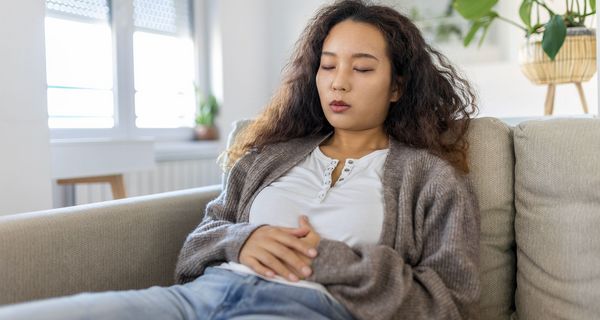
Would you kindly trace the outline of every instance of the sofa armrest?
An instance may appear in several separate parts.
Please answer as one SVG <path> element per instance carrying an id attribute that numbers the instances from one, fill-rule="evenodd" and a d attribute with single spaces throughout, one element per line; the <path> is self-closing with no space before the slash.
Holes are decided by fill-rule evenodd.
<path id="1" fill-rule="evenodd" d="M 51 210 L 5 216 L 0 217 L 0 282 L 2 286 L 0 293 L 0 305 L 50 297 L 67 295 L 85 291 L 98 291 L 146 288 L 155 285 L 170 285 L 174 283 L 174 272 L 177 256 L 186 236 L 200 223 L 206 204 L 220 193 L 220 185 L 199 188 Z"/>

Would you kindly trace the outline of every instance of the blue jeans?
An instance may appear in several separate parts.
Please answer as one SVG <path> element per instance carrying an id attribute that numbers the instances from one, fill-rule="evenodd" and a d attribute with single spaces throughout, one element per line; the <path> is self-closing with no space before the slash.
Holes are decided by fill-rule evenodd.
<path id="1" fill-rule="evenodd" d="M 253 275 L 246 275 L 218 268 L 207 268 L 204 275 L 186 284 L 167 287 L 155 286 L 141 290 L 114 291 L 91 293 L 82 293 L 74 295 L 11 305 L 0 307 L 0 320 L 65 319 L 196 319 L 209 320 L 232 319 L 239 320 L 262 319 L 353 319 L 350 313 L 340 304 L 317 290 L 286 285 L 265 280 Z"/>

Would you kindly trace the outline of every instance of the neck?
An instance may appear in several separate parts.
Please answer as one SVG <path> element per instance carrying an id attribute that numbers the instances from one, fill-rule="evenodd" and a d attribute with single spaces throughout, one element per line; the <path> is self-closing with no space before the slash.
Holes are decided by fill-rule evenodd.
<path id="1" fill-rule="evenodd" d="M 345 153 L 352 153 L 377 150 L 388 148 L 389 144 L 389 138 L 383 130 L 383 127 L 378 127 L 370 129 L 358 131 L 354 131 L 339 129 L 334 129 L 332 136 L 323 143 L 323 146 L 327 146 Z"/>

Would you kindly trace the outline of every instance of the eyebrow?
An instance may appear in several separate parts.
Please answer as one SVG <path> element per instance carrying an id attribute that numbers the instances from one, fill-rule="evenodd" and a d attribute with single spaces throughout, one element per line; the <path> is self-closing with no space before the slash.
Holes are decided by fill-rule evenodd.
<path id="1" fill-rule="evenodd" d="M 352 58 L 365 58 L 374 59 L 378 61 L 380 60 L 376 58 L 376 57 L 370 54 L 366 53 L 356 53 L 352 55 Z M 336 54 L 331 52 L 324 51 L 323 50 L 322 55 L 333 56 L 337 56 Z"/>

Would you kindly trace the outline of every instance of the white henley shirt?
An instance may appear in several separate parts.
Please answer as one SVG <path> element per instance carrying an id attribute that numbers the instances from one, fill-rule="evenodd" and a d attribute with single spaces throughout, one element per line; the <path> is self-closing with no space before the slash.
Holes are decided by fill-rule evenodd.
<path id="1" fill-rule="evenodd" d="M 358 159 L 346 159 L 342 172 L 335 184 L 331 188 L 332 173 L 340 161 L 327 157 L 317 146 L 306 159 L 259 192 L 251 205 L 249 223 L 295 228 L 299 225 L 299 216 L 304 215 L 309 217 L 310 223 L 321 237 L 344 242 L 350 246 L 358 244 L 376 244 L 381 234 L 384 214 L 383 189 L 382 181 L 383 167 L 389 149 L 376 150 Z M 280 276 L 269 278 L 262 276 L 243 264 L 227 262 L 217 267 L 247 274 L 252 274 L 267 280 L 295 286 L 312 288 L 323 292 L 330 296 L 325 287 L 318 283 L 303 280 L 292 282 Z"/>

